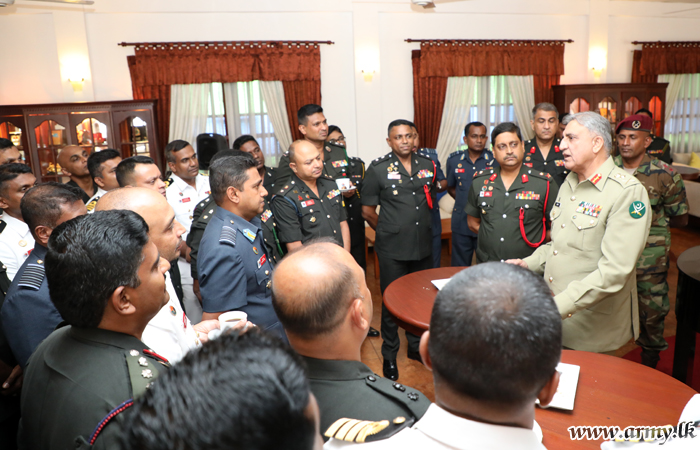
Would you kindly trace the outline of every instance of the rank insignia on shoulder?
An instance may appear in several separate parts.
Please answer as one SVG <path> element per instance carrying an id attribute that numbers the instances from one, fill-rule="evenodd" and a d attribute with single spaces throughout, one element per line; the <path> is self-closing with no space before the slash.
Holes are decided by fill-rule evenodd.
<path id="1" fill-rule="evenodd" d="M 39 290 L 42 283 L 45 277 L 45 269 L 43 265 L 39 264 L 28 264 L 25 269 L 18 283 L 19 287 L 29 288 L 35 290 Z"/>
<path id="2" fill-rule="evenodd" d="M 376 441 L 386 439 L 394 435 L 405 428 L 412 426 L 415 420 L 402 417 L 398 417 L 393 420 L 371 421 L 365 421 L 354 419 L 342 418 L 333 423 L 324 434 L 326 437 L 351 442 L 360 443 Z"/>
<path id="3" fill-rule="evenodd" d="M 236 244 L 236 231 L 234 228 L 227 226 L 223 226 L 221 232 L 219 242 L 222 243 L 227 243 L 233 246 L 237 245 Z"/>
<path id="4" fill-rule="evenodd" d="M 164 182 L 166 186 L 167 189 L 173 182 L 173 181 L 172 177 L 169 177 L 168 179 L 164 181 Z"/>
<path id="5" fill-rule="evenodd" d="M 92 201 L 86 205 L 86 208 L 88 212 L 92 212 L 94 209 L 96 205 L 97 201 L 97 199 Z"/>

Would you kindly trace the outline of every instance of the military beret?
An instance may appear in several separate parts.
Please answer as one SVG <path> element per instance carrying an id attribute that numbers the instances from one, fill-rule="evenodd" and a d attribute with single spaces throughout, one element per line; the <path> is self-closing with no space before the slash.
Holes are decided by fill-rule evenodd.
<path id="1" fill-rule="evenodd" d="M 620 131 L 624 129 L 625 130 L 644 131 L 651 132 L 653 125 L 653 120 L 646 115 L 642 114 L 636 114 L 628 117 L 621 121 L 616 128 L 616 134 L 619 134 Z"/>

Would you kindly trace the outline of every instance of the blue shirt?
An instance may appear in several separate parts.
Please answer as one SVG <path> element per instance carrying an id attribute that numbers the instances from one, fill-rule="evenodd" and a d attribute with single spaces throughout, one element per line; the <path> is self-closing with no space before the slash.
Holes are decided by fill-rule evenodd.
<path id="1" fill-rule="evenodd" d="M 436 168 L 436 175 L 435 182 L 437 187 L 437 183 L 446 179 L 445 175 L 441 168 L 441 165 L 436 150 L 429 148 L 421 148 L 416 151 L 422 155 L 432 160 Z M 431 218 L 432 236 L 439 236 L 442 234 L 442 230 L 440 214 L 437 198 L 434 196 L 433 201 L 434 205 L 431 211 Z"/>
<path id="2" fill-rule="evenodd" d="M 247 313 L 249 321 L 264 329 L 285 339 L 284 331 L 274 311 L 272 304 L 270 284 L 272 269 L 262 238 L 260 217 L 256 217 L 250 222 L 219 206 L 214 213 L 203 235 L 199 250 L 198 269 L 203 311 L 211 313 L 239 310 Z"/>
<path id="3" fill-rule="evenodd" d="M 452 232 L 473 237 L 478 237 L 468 228 L 467 221 L 467 215 L 464 210 L 467 203 L 469 190 L 472 184 L 472 180 L 476 172 L 483 170 L 488 166 L 493 167 L 498 167 L 498 163 L 493 159 L 493 155 L 487 150 L 483 150 L 481 154 L 474 163 L 471 161 L 468 150 L 452 152 L 447 161 L 447 175 L 448 187 L 456 187 L 455 203 L 452 215 Z"/>

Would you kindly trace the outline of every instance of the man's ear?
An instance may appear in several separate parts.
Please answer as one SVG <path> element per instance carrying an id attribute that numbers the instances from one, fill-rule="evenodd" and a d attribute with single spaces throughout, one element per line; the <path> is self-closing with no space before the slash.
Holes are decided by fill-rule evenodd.
<path id="1" fill-rule="evenodd" d="M 54 229 L 43 225 L 38 225 L 34 230 L 34 234 L 39 242 L 43 245 L 46 246 L 53 230 Z"/>
<path id="2" fill-rule="evenodd" d="M 306 136 L 307 133 L 306 126 L 301 124 L 298 127 L 299 130 L 302 135 Z"/>
<path id="3" fill-rule="evenodd" d="M 229 186 L 226 191 L 226 194 L 229 201 L 236 204 L 240 202 L 240 197 L 238 197 L 236 189 L 232 186 Z"/>
<path id="4" fill-rule="evenodd" d="M 366 313 L 364 305 L 362 299 L 355 299 L 351 304 L 350 308 L 350 312 L 351 320 L 354 326 L 366 332 L 369 328 L 369 322 L 366 317 Z"/>
<path id="5" fill-rule="evenodd" d="M 175 173 L 175 163 L 169 162 L 167 163 L 169 170 L 173 173 Z"/>
<path id="6" fill-rule="evenodd" d="M 62 166 L 61 165 L 61 170 L 62 174 L 68 177 L 70 177 L 72 176 L 70 172 L 69 172 Z"/>
<path id="7" fill-rule="evenodd" d="M 390 138 L 387 138 L 386 141 L 388 146 L 391 148 L 391 143 Z"/>
<path id="8" fill-rule="evenodd" d="M 430 331 L 425 331 L 420 340 L 419 349 L 419 353 L 426 368 L 431 371 L 433 370 L 432 365 L 432 361 L 428 349 L 429 345 Z"/>
<path id="9" fill-rule="evenodd" d="M 531 119 L 530 122 L 531 128 L 534 132 L 535 128 L 535 124 L 534 120 Z"/>
<path id="10" fill-rule="evenodd" d="M 296 174 L 297 174 L 297 166 L 295 162 L 289 162 L 289 166 L 292 171 Z"/>
<path id="11" fill-rule="evenodd" d="M 100 188 L 104 189 L 105 183 L 104 185 L 104 180 L 100 177 L 96 177 L 92 179 L 94 180 L 94 181 Z"/>
<path id="12" fill-rule="evenodd" d="M 540 392 L 537 397 L 539 400 L 541 406 L 547 406 L 552 400 L 557 391 L 560 379 L 561 374 L 556 369 L 553 375 L 545 385 Z"/>
<path id="13" fill-rule="evenodd" d="M 9 208 L 9 205 L 4 197 L 0 196 L 0 207 L 1 209 L 5 209 Z"/>
<path id="14" fill-rule="evenodd" d="M 646 149 L 650 146 L 653 141 L 652 137 L 649 135 L 648 134 L 645 138 L 644 143 L 645 149 Z"/>
<path id="15" fill-rule="evenodd" d="M 123 286 L 118 286 L 115 290 L 110 297 L 108 303 L 117 314 L 126 316 L 133 314 L 136 310 L 135 306 L 131 303 L 131 299 L 130 290 Z"/>
<path id="16" fill-rule="evenodd" d="M 603 138 L 599 136 L 595 136 L 593 139 L 593 148 L 592 150 L 594 154 L 598 154 L 599 152 L 604 150 L 604 142 Z"/>

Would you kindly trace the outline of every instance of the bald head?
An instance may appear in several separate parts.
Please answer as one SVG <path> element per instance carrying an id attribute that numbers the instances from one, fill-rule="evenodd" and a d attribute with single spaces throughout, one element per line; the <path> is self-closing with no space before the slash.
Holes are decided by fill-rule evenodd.
<path id="1" fill-rule="evenodd" d="M 87 167 L 87 162 L 88 154 L 86 150 L 80 147 L 72 145 L 70 145 L 61 149 L 58 154 L 57 159 L 58 164 L 60 165 L 63 173 L 70 177 L 82 177 L 89 176 L 89 171 Z"/>
<path id="2" fill-rule="evenodd" d="M 164 203 L 167 205 L 166 199 L 156 191 L 139 187 L 128 187 L 112 190 L 100 198 L 96 206 L 96 211 L 105 210 L 129 210 L 140 214 L 149 209 Z"/>
<path id="3" fill-rule="evenodd" d="M 272 292 L 273 306 L 287 333 L 307 340 L 322 339 L 337 329 L 344 321 L 349 307 L 355 299 L 369 297 L 364 279 L 364 273 L 349 253 L 335 243 L 324 241 L 308 244 L 285 257 L 273 272 Z"/>

